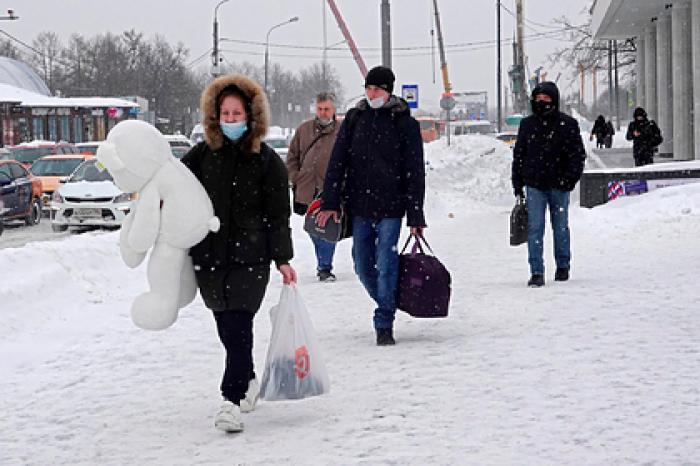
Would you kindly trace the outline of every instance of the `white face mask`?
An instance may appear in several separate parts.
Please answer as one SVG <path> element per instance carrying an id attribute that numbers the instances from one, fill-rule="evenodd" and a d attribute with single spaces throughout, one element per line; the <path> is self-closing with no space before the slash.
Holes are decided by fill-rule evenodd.
<path id="1" fill-rule="evenodd" d="M 376 109 L 380 108 L 384 105 L 385 101 L 383 97 L 378 97 L 374 99 L 370 99 L 367 95 L 366 97 L 367 102 L 368 101 L 370 107 L 374 109 Z"/>

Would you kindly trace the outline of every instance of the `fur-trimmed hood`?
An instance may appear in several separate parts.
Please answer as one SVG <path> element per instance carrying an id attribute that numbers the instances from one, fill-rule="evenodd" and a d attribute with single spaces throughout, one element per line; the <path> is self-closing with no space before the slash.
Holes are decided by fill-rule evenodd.
<path id="1" fill-rule="evenodd" d="M 268 102 L 262 87 L 250 78 L 240 74 L 229 74 L 217 78 L 207 85 L 201 96 L 200 107 L 202 115 L 205 141 L 212 150 L 218 150 L 223 147 L 225 138 L 220 127 L 217 108 L 217 98 L 224 89 L 230 86 L 236 86 L 251 100 L 251 111 L 248 117 L 248 130 L 241 142 L 242 149 L 247 152 L 259 153 L 262 141 L 267 133 L 269 124 L 269 113 Z"/>

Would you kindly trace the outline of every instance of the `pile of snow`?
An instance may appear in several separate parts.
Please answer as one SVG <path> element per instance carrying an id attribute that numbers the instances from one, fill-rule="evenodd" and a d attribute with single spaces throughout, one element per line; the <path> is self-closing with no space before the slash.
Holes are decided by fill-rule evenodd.
<path id="1" fill-rule="evenodd" d="M 613 228 L 642 226 L 646 228 L 659 222 L 670 223 L 681 223 L 687 219 L 700 220 L 700 182 L 691 184 L 665 187 L 638 196 L 623 196 L 591 210 L 580 209 L 579 214 L 589 220 L 592 226 L 596 225 L 603 230 Z"/>
<path id="2" fill-rule="evenodd" d="M 118 232 L 108 234 L 90 233 L 68 237 L 62 241 L 33 242 L 23 248 L 9 248 L 0 250 L 0 270 L 7 271 L 0 283 L 0 292 L 3 321 L 0 327 L 0 341 L 6 343 L 25 333 L 41 332 L 44 327 L 50 327 L 76 316 L 90 318 L 82 304 L 98 304 L 124 294 L 124 287 L 127 282 L 141 281 L 145 289 L 145 271 L 143 267 L 136 274 L 124 265 L 119 255 Z"/>
<path id="3" fill-rule="evenodd" d="M 467 207 L 477 205 L 500 203 L 505 197 L 512 198 L 511 178 L 512 148 L 491 136 L 483 135 L 466 135 L 451 137 L 451 146 L 447 146 L 446 138 L 442 138 L 425 146 L 426 176 L 426 209 L 454 206 Z"/>

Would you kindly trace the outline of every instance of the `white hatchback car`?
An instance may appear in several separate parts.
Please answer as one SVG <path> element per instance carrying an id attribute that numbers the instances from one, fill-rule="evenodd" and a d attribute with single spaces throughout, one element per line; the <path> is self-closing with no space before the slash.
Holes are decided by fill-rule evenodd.
<path id="1" fill-rule="evenodd" d="M 95 159 L 90 159 L 82 163 L 73 173 L 68 180 L 53 193 L 50 204 L 50 210 L 52 229 L 57 232 L 64 231 L 70 227 L 92 226 L 118 229 L 131 208 L 131 203 L 134 195 L 130 193 L 124 193 L 115 185 L 110 174 L 105 170 L 101 171 L 97 168 Z"/>

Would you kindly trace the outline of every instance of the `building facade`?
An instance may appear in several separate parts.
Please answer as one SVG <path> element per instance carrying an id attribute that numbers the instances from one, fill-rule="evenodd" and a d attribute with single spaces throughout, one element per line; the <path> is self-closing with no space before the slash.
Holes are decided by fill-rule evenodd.
<path id="1" fill-rule="evenodd" d="M 656 120 L 662 131 L 665 140 L 659 152 L 669 154 L 675 160 L 700 159 L 700 0 L 596 0 L 591 10 L 593 35 L 596 39 L 619 40 L 633 39 L 637 50 L 636 69 L 637 105 L 645 108 L 650 118 Z"/>
<path id="2" fill-rule="evenodd" d="M 116 98 L 92 97 L 76 97 L 66 98 L 51 96 L 49 90 L 39 76 L 24 63 L 5 57 L 0 57 L 0 119 L 1 123 L 0 146 L 10 145 L 36 140 L 79 142 L 94 140 L 103 140 L 110 129 L 119 121 L 129 118 L 136 118 L 139 114 L 139 104 L 132 100 Z"/>

